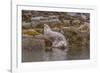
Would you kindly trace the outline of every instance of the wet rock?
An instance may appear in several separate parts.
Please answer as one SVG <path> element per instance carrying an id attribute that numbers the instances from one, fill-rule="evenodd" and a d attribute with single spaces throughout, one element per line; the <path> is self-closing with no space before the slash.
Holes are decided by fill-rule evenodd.
<path id="1" fill-rule="evenodd" d="M 30 50 L 35 49 L 43 49 L 45 46 L 44 40 L 42 39 L 37 39 L 33 37 L 27 36 L 25 38 L 25 35 L 23 39 L 22 37 L 22 48 Z"/>
<path id="2" fill-rule="evenodd" d="M 58 17 L 54 15 L 50 16 L 42 16 L 32 17 L 31 21 L 32 25 L 32 27 L 42 26 L 44 24 L 52 24 L 52 25 L 61 23 Z"/>
<path id="3" fill-rule="evenodd" d="M 67 14 L 67 15 L 74 16 L 76 16 L 78 14 L 74 12 L 70 12 L 68 13 Z"/>
<path id="4" fill-rule="evenodd" d="M 90 30 L 90 24 L 88 22 L 84 22 L 84 24 L 82 25 L 79 25 L 81 26 L 77 29 L 81 32 L 89 32 Z"/>
<path id="5" fill-rule="evenodd" d="M 70 20 L 63 20 L 63 22 L 65 26 L 69 26 L 70 24 Z"/>
<path id="6" fill-rule="evenodd" d="M 42 34 L 38 35 L 35 35 L 34 38 L 39 39 L 45 39 L 44 35 Z"/>
<path id="7" fill-rule="evenodd" d="M 79 21 L 81 20 L 73 20 L 72 23 L 73 26 L 78 27 L 79 27 L 81 22 Z"/>
<path id="8" fill-rule="evenodd" d="M 81 17 L 83 20 L 87 20 L 87 16 L 82 14 L 81 13 Z"/>
<path id="9" fill-rule="evenodd" d="M 26 10 L 22 10 L 22 21 L 29 22 L 31 21 L 32 13 L 31 11 L 26 11 L 28 10 L 24 11 Z"/>

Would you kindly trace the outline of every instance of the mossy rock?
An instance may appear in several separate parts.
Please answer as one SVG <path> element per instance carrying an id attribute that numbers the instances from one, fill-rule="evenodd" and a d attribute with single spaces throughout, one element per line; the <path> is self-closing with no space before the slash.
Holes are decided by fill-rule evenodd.
<path id="1" fill-rule="evenodd" d="M 43 34 L 43 28 L 34 28 L 34 30 L 35 30 L 39 33 Z"/>
<path id="2" fill-rule="evenodd" d="M 80 34 L 77 30 L 77 28 L 73 27 L 68 27 L 64 28 L 63 32 L 64 30 L 64 34 L 66 38 L 67 39 L 68 39 L 69 46 L 70 50 L 71 53 L 75 53 L 74 54 L 78 52 L 76 51 L 81 51 L 85 46 L 85 48 L 89 47 L 89 37 L 88 33 L 84 33 L 84 35 L 88 35 L 86 37 L 80 36 Z M 71 51 L 72 51 L 73 52 L 71 52 Z"/>
<path id="3" fill-rule="evenodd" d="M 41 34 L 39 33 L 33 29 L 26 29 L 28 30 L 23 30 L 23 34 L 32 35 L 33 36 Z"/>

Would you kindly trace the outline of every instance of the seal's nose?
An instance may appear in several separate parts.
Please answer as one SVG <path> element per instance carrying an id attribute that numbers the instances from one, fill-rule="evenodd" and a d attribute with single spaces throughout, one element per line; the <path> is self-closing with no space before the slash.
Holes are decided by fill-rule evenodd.
<path id="1" fill-rule="evenodd" d="M 46 24 L 43 25 L 46 26 Z"/>

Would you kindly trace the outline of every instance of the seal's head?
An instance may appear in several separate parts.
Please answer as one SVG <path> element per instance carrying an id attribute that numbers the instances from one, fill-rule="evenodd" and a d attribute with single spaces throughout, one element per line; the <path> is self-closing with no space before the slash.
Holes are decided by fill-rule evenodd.
<path id="1" fill-rule="evenodd" d="M 49 26 L 46 24 L 44 24 L 44 29 L 49 30 L 51 30 Z"/>
<path id="2" fill-rule="evenodd" d="M 51 28 L 46 24 L 44 24 L 44 27 L 48 29 L 49 28 Z"/>

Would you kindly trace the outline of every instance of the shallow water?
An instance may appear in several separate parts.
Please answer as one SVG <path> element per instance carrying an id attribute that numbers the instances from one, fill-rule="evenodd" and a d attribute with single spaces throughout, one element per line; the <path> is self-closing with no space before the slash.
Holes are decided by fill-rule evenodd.
<path id="1" fill-rule="evenodd" d="M 67 52 L 63 50 L 55 48 L 54 47 L 52 51 L 47 51 L 47 52 L 43 49 L 37 48 L 35 48 L 31 50 L 26 49 L 22 49 L 22 62 L 33 62 L 46 61 L 57 61 L 70 60 L 76 60 L 89 59 L 89 51 L 86 49 L 84 49 L 79 52 L 79 51 L 75 54 L 69 54 L 70 51 L 67 51 Z"/>

